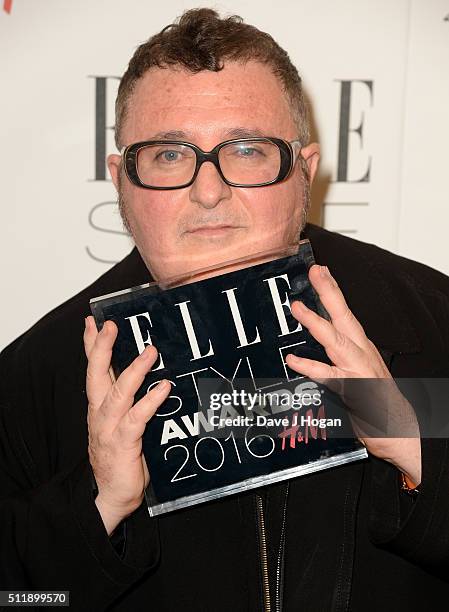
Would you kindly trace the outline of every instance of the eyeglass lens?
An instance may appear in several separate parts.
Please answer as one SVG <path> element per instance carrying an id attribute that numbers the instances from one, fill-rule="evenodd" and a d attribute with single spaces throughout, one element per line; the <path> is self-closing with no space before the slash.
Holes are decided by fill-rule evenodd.
<path id="1" fill-rule="evenodd" d="M 245 141 L 230 143 L 221 148 L 218 155 L 219 163 L 223 175 L 229 182 L 246 185 L 251 185 L 273 181 L 279 174 L 281 158 L 279 149 L 277 145 L 268 141 Z M 139 150 L 137 157 L 137 170 L 140 180 L 146 185 L 156 187 L 172 187 L 188 183 L 194 175 L 196 164 L 196 153 L 191 147 L 181 144 L 157 144 L 146 146 Z"/>

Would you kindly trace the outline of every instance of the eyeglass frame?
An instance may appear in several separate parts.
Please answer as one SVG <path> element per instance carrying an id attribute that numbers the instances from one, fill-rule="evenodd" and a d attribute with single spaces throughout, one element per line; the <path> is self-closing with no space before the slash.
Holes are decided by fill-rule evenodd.
<path id="1" fill-rule="evenodd" d="M 194 182 L 203 163 L 209 161 L 214 165 L 224 183 L 232 187 L 238 187 L 249 188 L 266 186 L 275 184 L 284 180 L 289 176 L 301 152 L 302 145 L 299 140 L 288 141 L 273 137 L 249 137 L 227 140 L 217 145 L 208 152 L 189 142 L 176 140 L 154 140 L 142 141 L 121 147 L 120 154 L 124 160 L 125 173 L 132 184 L 142 188 L 162 191 L 179 189 L 191 186 Z M 235 183 L 227 180 L 223 174 L 219 162 L 219 151 L 225 146 L 240 142 L 270 142 L 278 146 L 280 153 L 280 167 L 277 177 L 270 181 L 255 184 Z M 195 152 L 196 158 L 195 170 L 190 181 L 178 186 L 151 186 L 142 182 L 137 171 L 137 157 L 140 150 L 151 145 L 162 145 L 165 144 L 182 145 L 190 147 Z M 298 145 L 298 149 L 294 149 L 294 145 Z"/>

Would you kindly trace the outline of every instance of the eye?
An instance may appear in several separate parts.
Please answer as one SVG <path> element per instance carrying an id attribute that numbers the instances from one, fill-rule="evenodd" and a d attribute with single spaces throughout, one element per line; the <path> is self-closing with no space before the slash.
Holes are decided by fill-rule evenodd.
<path id="1" fill-rule="evenodd" d="M 156 159 L 157 159 L 164 162 L 172 162 L 179 161 L 179 160 L 181 156 L 180 152 L 175 150 L 165 150 L 160 152 L 156 155 Z"/>
<path id="2" fill-rule="evenodd" d="M 266 152 L 262 146 L 258 144 L 254 143 L 242 143 L 240 144 L 232 145 L 226 148 L 226 152 L 236 157 L 237 158 L 251 160 L 253 161 L 260 160 L 266 156 Z"/>
<path id="3" fill-rule="evenodd" d="M 245 147 L 239 147 L 238 152 L 241 156 L 246 157 L 253 157 L 260 153 L 261 152 L 252 147 L 247 146 Z"/>

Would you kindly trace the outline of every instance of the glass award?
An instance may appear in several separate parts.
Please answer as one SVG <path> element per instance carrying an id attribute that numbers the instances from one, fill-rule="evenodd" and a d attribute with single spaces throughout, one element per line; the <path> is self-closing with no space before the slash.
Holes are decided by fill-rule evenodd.
<path id="1" fill-rule="evenodd" d="M 288 367 L 284 358 L 290 353 L 330 364 L 324 349 L 292 315 L 289 304 L 298 299 L 323 317 L 329 318 L 308 278 L 308 271 L 314 260 L 310 242 L 306 240 L 285 249 L 259 254 L 173 279 L 150 283 L 92 299 L 90 305 L 99 330 L 106 320 L 113 320 L 119 329 L 110 365 L 115 379 L 151 343 L 158 349 L 158 359 L 135 396 L 136 402 L 163 378 L 172 384 L 170 395 L 149 422 L 143 436 L 143 452 L 151 475 L 146 494 L 149 512 L 152 516 L 365 458 L 366 450 L 355 437 L 347 411 L 340 398 L 322 384 L 304 377 Z"/>

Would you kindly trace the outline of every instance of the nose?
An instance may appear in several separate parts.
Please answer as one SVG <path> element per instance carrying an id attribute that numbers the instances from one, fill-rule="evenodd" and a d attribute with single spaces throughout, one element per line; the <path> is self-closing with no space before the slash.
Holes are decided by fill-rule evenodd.
<path id="1" fill-rule="evenodd" d="M 214 209 L 221 201 L 231 198 L 231 188 L 223 181 L 214 165 L 210 162 L 204 162 L 200 168 L 196 178 L 190 189 L 190 200 L 205 209 Z"/>

